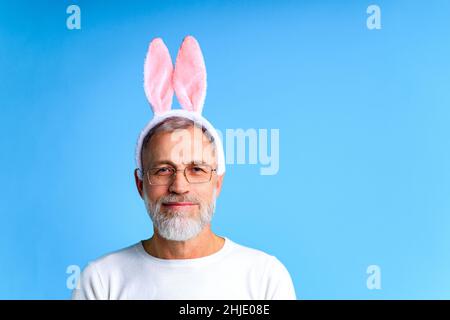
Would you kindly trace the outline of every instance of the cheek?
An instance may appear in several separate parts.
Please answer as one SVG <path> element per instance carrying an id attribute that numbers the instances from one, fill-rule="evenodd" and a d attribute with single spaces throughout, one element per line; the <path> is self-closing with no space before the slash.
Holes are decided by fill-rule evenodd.
<path id="1" fill-rule="evenodd" d="M 155 202 L 160 198 L 168 194 L 168 188 L 165 186 L 146 186 L 148 187 L 144 188 L 144 192 L 146 195 L 147 199 L 154 203 Z"/>
<path id="2" fill-rule="evenodd" d="M 203 187 L 198 188 L 193 192 L 197 193 L 195 194 L 200 197 L 204 200 L 209 202 L 211 199 L 214 192 L 215 186 L 211 184 L 212 185 L 201 186 Z"/>

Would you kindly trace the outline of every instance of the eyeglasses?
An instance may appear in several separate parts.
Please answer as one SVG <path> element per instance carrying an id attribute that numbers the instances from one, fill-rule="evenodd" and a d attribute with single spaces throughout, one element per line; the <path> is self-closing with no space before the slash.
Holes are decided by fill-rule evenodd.
<path id="1" fill-rule="evenodd" d="M 146 171 L 147 178 L 150 185 L 170 185 L 173 181 L 178 171 L 183 171 L 185 177 L 187 181 L 191 184 L 195 184 L 206 183 L 210 181 L 213 173 L 217 170 L 208 165 L 202 165 L 190 165 L 184 168 L 178 170 L 171 166 L 164 166 L 151 168 Z"/>

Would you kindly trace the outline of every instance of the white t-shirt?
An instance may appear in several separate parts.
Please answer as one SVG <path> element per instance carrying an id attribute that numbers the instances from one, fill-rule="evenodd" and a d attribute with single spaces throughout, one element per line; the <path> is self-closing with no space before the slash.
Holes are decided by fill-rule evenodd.
<path id="1" fill-rule="evenodd" d="M 240 245 L 225 237 L 224 246 L 218 251 L 208 256 L 191 259 L 162 259 L 151 256 L 145 250 L 141 241 L 129 247 L 107 255 L 89 264 L 83 271 L 80 276 L 78 289 L 74 289 L 72 299 L 185 299 L 226 300 L 257 299 L 261 300 L 276 299 L 296 299 L 294 287 L 288 271 L 278 259 L 261 251 Z"/>

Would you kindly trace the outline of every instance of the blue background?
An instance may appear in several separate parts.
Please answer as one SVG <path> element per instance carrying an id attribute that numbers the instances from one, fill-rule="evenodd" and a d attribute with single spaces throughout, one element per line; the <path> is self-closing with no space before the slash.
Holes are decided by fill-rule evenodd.
<path id="1" fill-rule="evenodd" d="M 228 128 L 280 128 L 280 171 L 274 176 L 259 175 L 260 165 L 228 165 L 223 189 L 213 223 L 213 230 L 239 243 L 277 255 L 291 273 L 299 299 L 337 299 L 450 298 L 450 38 L 450 1 L 239 1 L 0 1 L 0 299 L 65 299 L 71 296 L 66 284 L 68 265 L 83 265 L 101 255 L 132 244 L 151 235 L 152 225 L 133 183 L 134 149 L 138 134 L 152 115 L 142 88 L 143 61 L 150 39 L 162 36 L 174 60 L 184 35 L 193 34 L 201 45 L 208 73 L 208 89 L 204 114 L 221 132 Z M 381 268 L 382 290 L 368 290 L 366 268 L 373 263 Z M 72 3 L 81 7 L 81 30 L 66 29 L 67 7 Z M 366 8 L 371 4 L 380 5 L 382 30 L 368 30 Z"/>

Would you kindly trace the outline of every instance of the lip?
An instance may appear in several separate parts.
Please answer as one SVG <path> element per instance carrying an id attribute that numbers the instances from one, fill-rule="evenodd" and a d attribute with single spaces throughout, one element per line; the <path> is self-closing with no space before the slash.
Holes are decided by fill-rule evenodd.
<path id="1" fill-rule="evenodd" d="M 168 202 L 170 203 L 166 203 L 162 204 L 165 206 L 172 207 L 177 207 L 192 206 L 196 205 L 196 203 L 188 202 Z"/>

